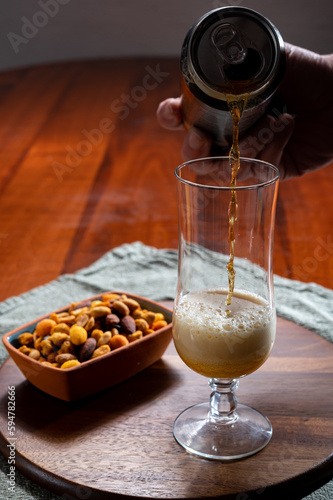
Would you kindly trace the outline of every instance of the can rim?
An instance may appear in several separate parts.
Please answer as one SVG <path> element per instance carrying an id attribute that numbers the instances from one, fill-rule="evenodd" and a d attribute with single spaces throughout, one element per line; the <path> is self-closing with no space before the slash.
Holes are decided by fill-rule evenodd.
<path id="1" fill-rule="evenodd" d="M 192 27 L 186 37 L 184 43 L 186 54 L 186 58 L 182 58 L 182 66 L 187 58 L 187 69 L 195 84 L 203 93 L 211 98 L 225 101 L 222 93 L 214 89 L 201 79 L 195 68 L 192 55 L 191 49 L 193 42 L 198 30 L 208 18 L 216 13 L 223 11 L 228 11 L 228 13 L 238 15 L 242 13 L 249 15 L 256 20 L 260 20 L 265 22 L 265 27 L 271 34 L 277 56 L 266 81 L 258 88 L 250 92 L 252 99 L 268 90 L 274 82 L 274 89 L 269 93 L 272 94 L 282 79 L 284 56 L 285 58 L 285 50 L 283 38 L 273 23 L 266 17 L 254 10 L 246 7 L 236 6 L 224 6 L 210 11 L 202 16 Z"/>

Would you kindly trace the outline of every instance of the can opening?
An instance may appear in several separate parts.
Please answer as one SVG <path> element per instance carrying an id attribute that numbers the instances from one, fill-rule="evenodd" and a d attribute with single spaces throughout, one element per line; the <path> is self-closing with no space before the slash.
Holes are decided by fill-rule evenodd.
<path id="1" fill-rule="evenodd" d="M 237 29 L 228 23 L 225 23 L 211 31 L 210 40 L 216 57 L 223 64 L 240 64 L 245 60 L 247 53 L 246 47 L 242 40 L 242 37 L 237 33 Z"/>
<path id="2" fill-rule="evenodd" d="M 228 80 L 244 81 L 255 77 L 262 70 L 263 62 L 259 52 L 255 48 L 248 47 L 242 36 L 238 31 L 236 27 L 229 23 L 225 23 L 214 28 L 211 32 L 209 38 L 218 67 L 222 75 Z"/>
<path id="3" fill-rule="evenodd" d="M 253 79 L 261 71 L 262 65 L 262 60 L 260 55 L 258 51 L 254 49 L 250 48 L 247 50 L 247 54 L 244 60 L 241 64 L 233 64 L 225 65 L 224 70 L 225 77 L 229 80 L 236 80 L 236 81 Z"/>

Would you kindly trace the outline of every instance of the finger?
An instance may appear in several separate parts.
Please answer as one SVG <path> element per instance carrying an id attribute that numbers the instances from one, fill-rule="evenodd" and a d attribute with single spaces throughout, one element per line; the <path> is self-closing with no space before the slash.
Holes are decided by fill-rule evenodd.
<path id="1" fill-rule="evenodd" d="M 157 110 L 157 118 L 161 126 L 164 128 L 172 130 L 182 130 L 184 129 L 182 117 L 181 110 L 180 98 L 168 98 L 160 103 Z"/>
<path id="2" fill-rule="evenodd" d="M 183 143 L 182 152 L 183 159 L 186 161 L 197 158 L 202 158 L 210 155 L 211 148 L 212 144 L 212 138 L 208 134 L 194 127 L 190 128 L 186 135 Z"/>
<path id="3" fill-rule="evenodd" d="M 266 115 L 259 120 L 257 124 L 248 131 L 239 141 L 239 146 L 240 152 L 242 157 L 253 158 L 258 158 L 259 153 L 264 149 L 268 141 L 271 141 L 272 135 L 270 126 L 272 117 Z"/>
<path id="4" fill-rule="evenodd" d="M 293 133 L 295 124 L 294 119 L 291 115 L 285 113 L 278 118 L 271 122 L 272 127 L 274 124 L 274 130 L 276 130 L 272 139 L 259 154 L 259 159 L 272 163 L 280 169 L 281 179 L 283 179 L 294 174 L 288 172 L 282 160 L 285 152 L 285 149 Z"/>
<path id="5" fill-rule="evenodd" d="M 280 162 L 283 151 L 283 149 L 291 137 L 294 127 L 294 120 L 291 115 L 284 113 L 277 118 L 267 115 L 260 120 L 239 142 L 239 145 L 241 156 L 251 158 L 260 158 L 273 163 L 277 165 Z"/>

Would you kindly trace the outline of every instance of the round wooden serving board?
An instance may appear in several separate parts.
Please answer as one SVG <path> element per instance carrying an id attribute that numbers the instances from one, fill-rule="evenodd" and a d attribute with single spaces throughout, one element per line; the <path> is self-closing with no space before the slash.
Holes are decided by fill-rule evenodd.
<path id="1" fill-rule="evenodd" d="M 67 403 L 44 394 L 26 381 L 11 359 L 7 360 L 0 369 L 0 402 L 1 406 L 0 429 L 0 450 L 8 457 L 9 434 L 7 424 L 8 386 L 16 386 L 16 430 L 15 439 L 16 466 L 26 477 L 46 488 L 67 498 L 104 499 L 129 498 L 160 499 L 185 499 L 212 498 L 246 500 L 257 498 L 261 499 L 300 498 L 333 477 L 332 436 L 333 432 L 333 346 L 319 336 L 285 320 L 278 319 L 278 335 L 272 355 L 260 370 L 241 381 L 237 394 L 239 401 L 252 406 L 264 413 L 271 421 L 274 429 L 271 442 L 261 453 L 241 461 L 230 463 L 213 462 L 189 455 L 174 440 L 172 432 L 173 421 L 180 412 L 188 406 L 208 399 L 210 390 L 205 379 L 194 373 L 183 364 L 171 344 L 162 359 L 135 377 L 103 393 L 75 403 Z"/>

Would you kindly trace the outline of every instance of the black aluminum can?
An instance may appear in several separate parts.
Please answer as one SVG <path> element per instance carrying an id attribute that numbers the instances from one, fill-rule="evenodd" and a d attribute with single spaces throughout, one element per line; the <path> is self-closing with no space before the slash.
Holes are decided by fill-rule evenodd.
<path id="1" fill-rule="evenodd" d="M 254 124 L 266 111 L 283 76 L 285 68 L 285 52 L 283 40 L 278 30 L 268 19 L 251 9 L 243 7 L 222 7 L 209 12 L 199 19 L 188 33 L 184 41 L 181 53 L 181 86 L 183 119 L 186 127 L 195 126 L 206 131 L 212 136 L 215 143 L 223 148 L 227 148 L 231 145 L 233 122 L 228 106 L 229 95 L 238 98 L 247 95 L 247 102 L 239 126 L 240 136 Z"/>

